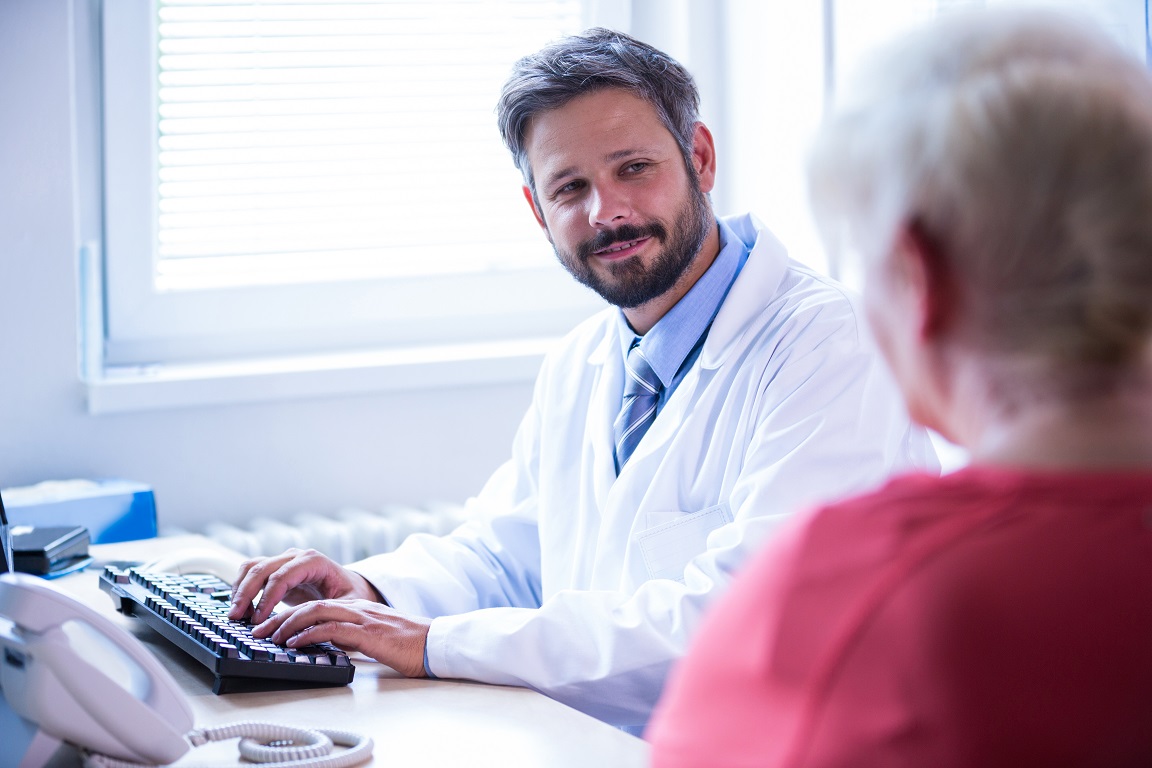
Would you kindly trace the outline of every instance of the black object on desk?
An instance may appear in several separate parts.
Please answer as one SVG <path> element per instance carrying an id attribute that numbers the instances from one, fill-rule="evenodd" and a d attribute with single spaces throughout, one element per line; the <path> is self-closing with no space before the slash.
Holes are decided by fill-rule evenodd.
<path id="1" fill-rule="evenodd" d="M 90 537 L 87 528 L 83 526 L 25 526 L 15 525 L 10 528 L 14 570 L 41 576 L 50 576 L 69 571 L 78 565 L 88 560 Z"/>
<path id="2" fill-rule="evenodd" d="M 11 544 L 9 532 L 9 524 L 3 504 L 2 495 L 0 495 L 0 573 L 4 573 L 12 570 L 12 562 L 13 556 L 11 550 Z"/>

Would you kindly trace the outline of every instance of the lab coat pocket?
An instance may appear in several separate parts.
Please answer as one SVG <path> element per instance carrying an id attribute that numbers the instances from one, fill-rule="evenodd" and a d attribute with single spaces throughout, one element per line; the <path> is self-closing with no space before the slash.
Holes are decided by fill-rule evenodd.
<path id="1" fill-rule="evenodd" d="M 692 558 L 704 552 L 709 534 L 717 528 L 732 521 L 732 516 L 727 502 L 683 516 L 641 532 L 635 536 L 650 577 L 683 581 L 685 567 Z"/>

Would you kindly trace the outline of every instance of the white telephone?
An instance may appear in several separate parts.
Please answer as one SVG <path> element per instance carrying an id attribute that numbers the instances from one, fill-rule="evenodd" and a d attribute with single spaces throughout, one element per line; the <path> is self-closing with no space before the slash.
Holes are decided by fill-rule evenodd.
<path id="1" fill-rule="evenodd" d="M 3 764 L 31 768 L 47 763 L 63 742 L 81 749 L 90 765 L 120 766 L 127 764 L 168 764 L 182 757 L 193 745 L 241 736 L 240 753 L 249 759 L 295 761 L 300 765 L 339 767 L 359 764 L 371 756 L 372 740 L 341 732 L 296 729 L 260 723 L 246 723 L 194 731 L 192 711 L 174 679 L 149 651 L 122 628 L 39 577 L 17 573 L 0 574 L 0 743 L 4 744 Z M 346 750 L 329 754 L 333 743 L 350 747 Z M 257 740 L 269 740 L 289 747 L 267 746 Z"/>

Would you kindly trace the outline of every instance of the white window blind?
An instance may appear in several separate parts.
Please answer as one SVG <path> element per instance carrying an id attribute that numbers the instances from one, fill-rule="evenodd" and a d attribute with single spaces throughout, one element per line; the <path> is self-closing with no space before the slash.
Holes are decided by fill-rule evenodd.
<path id="1" fill-rule="evenodd" d="M 510 157 L 494 139 L 494 87 L 507 75 L 510 61 L 528 52 L 523 41 L 546 39 L 578 27 L 581 10 L 576 2 L 479 2 L 475 0 L 319 3 L 161 1 L 158 11 L 158 284 L 161 289 L 470 272 L 539 266 L 540 234 L 524 224 L 526 210 L 518 196 L 484 194 L 490 180 L 508 180 Z"/>
<path id="2" fill-rule="evenodd" d="M 207 0 L 106 0 L 104 8 L 107 319 L 106 356 L 113 365 L 376 347 L 465 342 L 560 334 L 601 304 L 561 271 L 519 191 L 521 180 L 496 130 L 494 106 L 514 60 L 584 25 L 582 3 L 575 0 L 352 0 L 334 2 Z"/>

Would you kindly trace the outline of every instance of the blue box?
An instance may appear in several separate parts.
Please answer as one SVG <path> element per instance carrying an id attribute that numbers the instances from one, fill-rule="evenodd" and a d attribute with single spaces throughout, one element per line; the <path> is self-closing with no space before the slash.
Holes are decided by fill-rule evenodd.
<path id="1" fill-rule="evenodd" d="M 10 524 L 38 526 L 81 525 L 87 527 L 93 544 L 99 544 L 153 538 L 157 536 L 157 518 L 154 494 L 149 486 L 131 481 L 110 479 L 106 480 L 80 480 L 48 481 L 36 485 L 2 490 L 3 500 Z"/>

